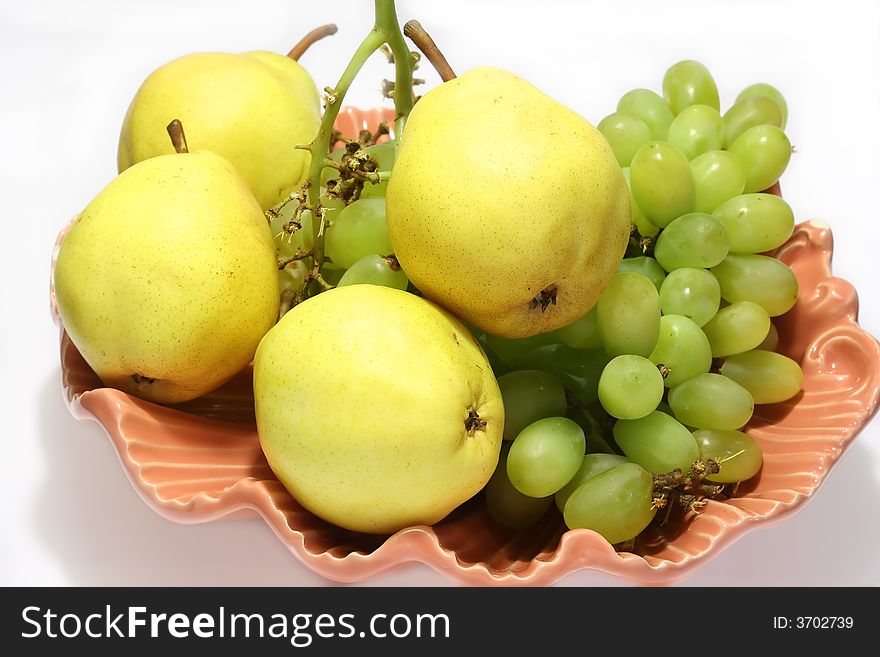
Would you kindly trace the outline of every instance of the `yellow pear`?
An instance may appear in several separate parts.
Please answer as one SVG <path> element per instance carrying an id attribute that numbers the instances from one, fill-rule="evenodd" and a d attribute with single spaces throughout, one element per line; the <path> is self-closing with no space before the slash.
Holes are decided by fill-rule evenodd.
<path id="1" fill-rule="evenodd" d="M 261 338 L 277 320 L 279 297 L 277 265 L 271 233 L 261 208 L 242 177 L 227 160 L 209 151 L 159 156 L 134 165 L 109 183 L 78 216 L 60 247 L 55 272 L 57 304 L 64 327 L 83 356 L 105 384 L 159 403 L 175 403 L 198 397 L 222 384 L 249 363 Z"/>
<path id="2" fill-rule="evenodd" d="M 317 135 L 320 119 L 320 100 L 314 81 L 303 67 L 289 57 L 269 52 L 257 51 L 239 54 L 205 52 L 186 55 L 164 65 L 149 75 L 137 92 L 124 119 L 118 147 L 118 167 L 120 172 L 137 162 L 162 154 L 175 153 L 164 130 L 172 119 L 179 119 L 186 128 L 188 144 L 192 150 L 211 150 L 227 158 L 245 178 L 263 209 L 272 206 L 301 186 L 308 173 L 309 153 L 294 146 L 308 143 Z"/>
<path id="3" fill-rule="evenodd" d="M 497 68 L 476 68 L 429 91 L 418 101 L 409 117 L 387 190 L 387 220 L 393 251 L 412 282 L 421 292 L 471 324 L 494 335 L 515 338 L 539 334 L 574 322 L 591 308 L 623 256 L 630 228 L 629 194 L 622 172 L 607 141 L 588 121 L 513 74 Z"/>
<path id="4" fill-rule="evenodd" d="M 299 503 L 323 519 L 350 530 L 386 534 L 415 524 L 433 524 L 481 490 L 492 475 L 499 457 L 504 414 L 500 391 L 482 349 L 465 327 L 454 317 L 431 302 L 401 290 L 365 284 L 335 288 L 304 301 L 288 312 L 261 342 L 253 364 L 256 418 L 262 448 L 274 473 Z"/>

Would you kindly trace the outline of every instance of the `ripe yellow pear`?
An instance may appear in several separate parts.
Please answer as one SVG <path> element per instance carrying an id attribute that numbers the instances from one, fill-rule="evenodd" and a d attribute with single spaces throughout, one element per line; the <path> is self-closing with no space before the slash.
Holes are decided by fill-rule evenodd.
<path id="1" fill-rule="evenodd" d="M 498 68 L 476 68 L 427 92 L 418 102 L 409 116 L 387 191 L 387 222 L 395 255 L 418 290 L 471 324 L 494 335 L 515 338 L 542 333 L 575 321 L 592 307 L 623 256 L 630 228 L 629 195 L 625 179 L 605 138 L 590 123 L 517 76 Z"/>
<path id="2" fill-rule="evenodd" d="M 197 397 L 221 385 L 249 363 L 261 338 L 277 320 L 279 301 L 277 265 L 271 233 L 261 208 L 242 177 L 227 160 L 209 151 L 159 156 L 134 165 L 109 183 L 78 216 L 60 247 L 55 272 L 55 287 L 60 317 L 74 344 L 105 384 L 159 403 L 180 402 Z"/>
<path id="3" fill-rule="evenodd" d="M 276 53 L 257 51 L 239 54 L 205 52 L 189 54 L 168 63 L 154 71 L 139 88 L 125 116 L 118 147 L 118 167 L 120 172 L 137 162 L 162 154 L 175 153 L 164 130 L 172 119 L 179 119 L 185 128 L 190 150 L 211 150 L 227 158 L 246 179 L 261 206 L 266 209 L 300 187 L 308 174 L 309 152 L 294 147 L 298 144 L 308 144 L 317 135 L 320 119 L 320 100 L 316 86 L 308 72 L 297 61 Z"/>
<path id="4" fill-rule="evenodd" d="M 499 389 L 484 353 L 474 338 L 456 318 L 429 301 L 397 289 L 364 284 L 334 288 L 295 306 L 262 340 L 253 363 L 256 418 L 262 448 L 274 473 L 299 503 L 327 521 L 354 531 L 387 534 L 411 525 L 436 523 L 484 487 L 498 462 L 503 425 L 503 405 Z"/>

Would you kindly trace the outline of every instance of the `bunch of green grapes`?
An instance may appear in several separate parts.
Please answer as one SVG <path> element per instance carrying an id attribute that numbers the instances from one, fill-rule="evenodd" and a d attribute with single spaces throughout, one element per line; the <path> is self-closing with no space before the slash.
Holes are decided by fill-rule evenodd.
<path id="1" fill-rule="evenodd" d="M 547 334 L 515 341 L 480 334 L 498 376 L 506 413 L 504 437 L 509 443 L 484 494 L 490 514 L 504 526 L 523 529 L 543 517 L 554 504 L 569 528 L 590 528 L 614 544 L 631 541 L 648 526 L 666 499 L 658 495 L 658 482 L 705 480 L 712 491 L 756 476 L 763 464 L 761 449 L 745 430 L 756 404 L 774 404 L 798 395 L 804 378 L 797 362 L 777 352 L 778 334 L 771 319 L 791 310 L 798 296 L 798 282 L 789 267 L 769 255 L 789 238 L 795 225 L 792 210 L 782 198 L 769 192 L 786 168 L 793 150 L 784 131 L 787 109 L 783 96 L 767 83 L 746 87 L 722 116 L 717 86 L 708 70 L 696 61 L 682 61 L 667 69 L 661 95 L 643 88 L 628 92 L 598 127 L 608 140 L 630 185 L 633 232 L 632 247 L 592 309 L 575 323 Z"/>
<path id="2" fill-rule="evenodd" d="M 328 166 L 322 173 L 322 193 L 320 202 L 324 209 L 325 233 L 325 263 L 321 271 L 322 277 L 331 284 L 339 286 L 367 283 L 406 290 L 409 282 L 392 252 L 387 226 L 385 208 L 386 179 L 378 183 L 365 182 L 359 194 L 347 203 L 341 198 L 328 192 L 328 182 L 334 179 L 339 172 Z M 284 206 L 270 224 L 280 262 L 284 265 L 280 270 L 281 289 L 294 293 L 301 288 L 312 262 L 310 258 L 296 257 L 311 252 L 313 236 L 313 214 L 307 210 L 297 215 L 297 203 L 291 202 Z M 392 169 L 395 158 L 395 145 L 393 140 L 364 147 L 361 151 L 375 161 L 376 171 L 387 172 Z M 346 149 L 340 148 L 331 153 L 331 159 L 340 161 Z"/>

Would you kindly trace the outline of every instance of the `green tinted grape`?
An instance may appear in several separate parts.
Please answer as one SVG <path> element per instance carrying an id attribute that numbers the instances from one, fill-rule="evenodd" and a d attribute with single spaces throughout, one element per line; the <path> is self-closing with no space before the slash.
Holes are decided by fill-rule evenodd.
<path id="1" fill-rule="evenodd" d="M 632 193 L 631 179 L 629 166 L 621 169 L 622 170 L 629 189 L 630 196 L 631 222 L 636 228 L 640 236 L 649 237 L 655 237 L 659 232 L 660 228 L 649 221 L 639 207 Z"/>
<path id="2" fill-rule="evenodd" d="M 723 117 L 725 128 L 725 141 L 727 145 L 731 144 L 743 133 L 750 128 L 759 125 L 771 125 L 782 128 L 782 116 L 779 108 L 773 100 L 764 96 L 751 96 L 738 101 L 730 107 Z"/>
<path id="3" fill-rule="evenodd" d="M 562 382 L 565 389 L 571 392 L 572 396 L 582 404 L 590 404 L 598 400 L 598 382 L 602 371 L 610 359 L 603 349 L 575 349 L 559 343 L 535 348 L 519 359 L 520 367 L 524 369 L 539 369 L 549 371 L 557 375 Z"/>
<path id="4" fill-rule="evenodd" d="M 674 118 L 674 114 L 668 103 L 660 96 L 654 92 L 647 89 L 636 89 L 628 92 L 622 96 L 617 105 L 617 112 L 632 115 L 642 120 L 650 129 L 653 139 L 664 141 L 667 137 L 669 128 Z"/>
<path id="5" fill-rule="evenodd" d="M 596 349 L 601 347 L 601 342 L 598 330 L 597 319 L 597 310 L 595 305 L 587 313 L 573 323 L 555 330 L 555 334 L 563 344 L 576 349 Z"/>
<path id="6" fill-rule="evenodd" d="M 720 284 L 722 297 L 731 303 L 739 301 L 751 301 L 764 307 L 771 317 L 779 316 L 791 309 L 797 300 L 798 292 L 798 282 L 793 272 L 783 263 L 769 256 L 750 254 L 729 254 L 725 259 L 711 270 Z"/>
<path id="7" fill-rule="evenodd" d="M 388 233 L 385 210 L 385 201 L 383 197 L 361 199 L 345 207 L 325 230 L 325 248 L 327 256 L 338 266 L 348 268 L 364 256 L 374 254 L 386 256 L 393 252 Z"/>
<path id="8" fill-rule="evenodd" d="M 655 409 L 662 398 L 664 390 L 664 380 L 656 365 L 646 358 L 637 355 L 625 354 L 613 358 L 605 367 L 599 380 L 598 395 L 603 408 L 613 417 L 624 419 L 636 419 L 646 415 Z"/>
<path id="9" fill-rule="evenodd" d="M 695 428 L 718 429 L 738 429 L 745 425 L 752 416 L 754 402 L 748 391 L 730 378 L 714 373 L 704 373 L 696 376 L 670 389 L 668 397 L 668 402 L 675 416 L 681 423 Z"/>
<path id="10" fill-rule="evenodd" d="M 780 128 L 770 125 L 759 125 L 748 129 L 728 146 L 728 150 L 737 157 L 743 166 L 746 178 L 744 192 L 748 193 L 764 191 L 772 186 L 780 177 L 787 167 L 792 153 L 790 140 Z"/>
<path id="11" fill-rule="evenodd" d="M 647 357 L 656 344 L 660 325 L 660 306 L 659 295 L 653 283 L 644 275 L 634 272 L 619 272 L 614 274 L 600 296 L 597 305 L 597 324 L 604 349 L 609 355 L 634 354 Z"/>
<path id="12" fill-rule="evenodd" d="M 756 350 L 731 356 L 725 360 L 721 368 L 722 374 L 736 381 L 748 390 L 757 404 L 768 404 L 781 402 L 790 399 L 801 390 L 803 383 L 803 372 L 796 361 L 774 351 Z"/>
<path id="13" fill-rule="evenodd" d="M 695 461 L 699 459 L 699 449 L 691 433 L 681 422 L 661 411 L 654 411 L 645 417 L 633 420 L 618 420 L 612 429 L 615 441 L 629 459 L 651 473 L 666 473 L 678 468 L 686 473 Z"/>
<path id="14" fill-rule="evenodd" d="M 787 117 L 787 104 L 782 94 L 774 87 L 766 83 L 757 83 L 749 86 L 742 90 L 736 98 L 735 103 L 739 102 L 746 98 L 756 96 L 765 96 L 776 102 L 781 114 L 781 122 L 779 127 L 783 129 L 786 127 Z"/>
<path id="15" fill-rule="evenodd" d="M 337 169 L 329 166 L 322 167 L 321 176 L 321 181 L 320 183 L 321 187 L 326 187 L 329 180 L 334 179 L 338 179 L 339 173 Z M 333 150 L 329 155 L 329 158 L 336 162 L 340 162 L 347 149 L 343 146 Z"/>
<path id="16" fill-rule="evenodd" d="M 698 212 L 712 213 L 720 204 L 742 193 L 745 185 L 745 173 L 741 164 L 737 158 L 727 151 L 717 150 L 703 153 L 692 160 L 691 166 L 694 179 L 695 193 L 694 209 Z"/>
<path id="17" fill-rule="evenodd" d="M 395 162 L 396 154 L 395 144 L 392 139 L 381 144 L 370 145 L 363 151 L 376 159 L 378 167 L 376 172 L 382 172 L 391 171 Z M 384 197 L 388 183 L 386 179 L 377 184 L 369 182 L 365 182 L 360 195 L 360 199 L 375 197 Z"/>
<path id="18" fill-rule="evenodd" d="M 541 498 L 537 498 L 525 495 L 517 490 L 510 481 L 507 472 L 507 460 L 510 443 L 505 443 L 502 448 L 497 466 L 485 489 L 485 498 L 488 512 L 495 521 L 506 527 L 514 529 L 523 529 L 529 527 L 542 518 L 552 503 L 553 498 L 549 496 Z"/>
<path id="19" fill-rule="evenodd" d="M 581 466 L 586 447 L 584 431 L 576 422 L 564 417 L 553 417 L 539 420 L 529 425 L 519 433 L 511 445 L 507 462 L 508 477 L 515 488 L 524 494 L 534 497 L 544 497 L 556 493 L 572 478 Z"/>
<path id="20" fill-rule="evenodd" d="M 766 338 L 771 324 L 769 316 L 763 306 L 747 301 L 733 303 L 720 309 L 716 315 L 703 326 L 703 330 L 711 346 L 713 357 L 718 358 L 753 350 Z"/>
<path id="21" fill-rule="evenodd" d="M 690 160 L 703 153 L 722 149 L 725 141 L 725 123 L 717 110 L 707 105 L 692 105 L 682 110 L 673 121 L 669 129 L 667 140 L 679 148 L 686 157 Z"/>
<path id="22" fill-rule="evenodd" d="M 647 277 L 655 286 L 659 292 L 661 286 L 667 274 L 654 258 L 647 256 L 636 256 L 622 259 L 617 268 L 617 272 L 626 271 L 630 271 L 639 273 Z"/>
<path id="23" fill-rule="evenodd" d="M 585 455 L 581 467 L 568 483 L 555 494 L 555 503 L 560 512 L 564 511 L 565 504 L 572 493 L 582 484 L 589 479 L 618 465 L 629 462 L 627 458 L 616 454 L 594 453 Z"/>
<path id="24" fill-rule="evenodd" d="M 657 512 L 652 505 L 653 495 L 653 479 L 649 473 L 634 463 L 624 463 L 592 477 L 571 493 L 564 507 L 564 520 L 569 529 L 584 528 L 592 530 L 603 536 L 609 543 L 614 544 L 633 539 L 647 527 Z"/>
<path id="25" fill-rule="evenodd" d="M 395 258 L 373 254 L 362 257 L 346 270 L 336 285 L 339 287 L 358 284 L 369 284 L 383 286 L 402 290 L 406 290 L 408 285 L 408 278 L 400 267 Z"/>
<path id="26" fill-rule="evenodd" d="M 654 249 L 654 256 L 658 263 L 668 272 L 684 267 L 697 268 L 708 268 L 719 264 L 728 254 L 729 247 L 724 225 L 711 215 L 696 212 L 686 214 L 674 220 L 661 232 L 656 241 Z"/>
<path id="27" fill-rule="evenodd" d="M 662 285 L 659 293 L 662 312 L 666 314 L 682 315 L 694 321 L 698 326 L 702 326 L 717 314 L 721 298 L 720 285 L 712 273 L 702 268 L 689 268 L 685 267 L 674 270 L 668 274 Z"/>
<path id="28" fill-rule="evenodd" d="M 666 313 L 661 319 L 659 339 L 649 358 L 655 365 L 664 367 L 666 374 L 663 378 L 663 384 L 667 387 L 675 386 L 698 374 L 708 372 L 712 363 L 712 351 L 709 341 L 704 333 L 696 323 L 684 316 Z"/>
<path id="29" fill-rule="evenodd" d="M 619 112 L 615 112 L 605 117 L 598 123 L 597 128 L 607 139 L 617 160 L 621 167 L 628 167 L 636 151 L 643 145 L 652 139 L 651 131 L 647 124 L 636 116 Z"/>
<path id="30" fill-rule="evenodd" d="M 702 459 L 707 460 L 712 459 L 720 465 L 720 471 L 715 474 L 705 476 L 707 480 L 718 483 L 735 483 L 749 479 L 759 472 L 763 463 L 763 456 L 759 445 L 749 436 L 745 433 L 735 430 L 699 429 L 693 435 L 699 446 Z"/>
<path id="31" fill-rule="evenodd" d="M 779 343 L 779 335 L 776 326 L 771 322 L 769 331 L 767 336 L 762 343 L 755 348 L 768 351 L 777 351 Z"/>
<path id="32" fill-rule="evenodd" d="M 542 334 L 538 334 L 524 338 L 505 338 L 486 333 L 485 341 L 488 346 L 505 366 L 516 369 L 528 369 L 521 366 L 522 357 L 537 347 L 559 344 L 561 339 L 553 331 Z M 532 369 L 545 369 L 542 365 Z"/>
<path id="33" fill-rule="evenodd" d="M 719 93 L 715 82 L 710 72 L 702 63 L 692 60 L 684 60 L 673 65 L 665 72 L 662 83 L 663 95 L 676 115 L 681 113 L 686 107 L 699 104 L 706 105 L 719 112 L 720 106 Z"/>
<path id="34" fill-rule="evenodd" d="M 281 209 L 278 216 L 273 218 L 270 224 L 270 229 L 278 255 L 281 259 L 288 259 L 293 257 L 298 253 L 303 253 L 312 247 L 313 235 L 312 213 L 308 211 L 303 212 L 297 219 L 301 227 L 296 227 L 294 220 L 294 214 L 298 204 L 294 201 L 287 204 Z M 322 197 L 321 203 L 329 206 L 332 211 L 338 211 L 345 203 L 337 199 L 330 200 Z"/>
<path id="35" fill-rule="evenodd" d="M 727 232 L 731 253 L 759 253 L 772 250 L 784 244 L 792 234 L 795 222 L 793 212 L 788 203 L 778 196 L 764 193 L 741 194 L 716 207 L 713 215 L 723 223 Z"/>
<path id="36" fill-rule="evenodd" d="M 497 380 L 502 396 L 504 412 L 503 440 L 513 440 L 528 425 L 542 418 L 561 416 L 565 413 L 567 406 L 565 391 L 558 377 L 549 372 L 534 370 L 518 370 L 500 376 Z"/>
<path id="37" fill-rule="evenodd" d="M 637 204 L 650 223 L 662 227 L 666 226 L 676 218 L 693 210 L 695 192 L 693 174 L 688 158 L 674 145 L 664 141 L 653 141 L 645 145 L 634 155 L 630 168 L 632 192 Z"/>

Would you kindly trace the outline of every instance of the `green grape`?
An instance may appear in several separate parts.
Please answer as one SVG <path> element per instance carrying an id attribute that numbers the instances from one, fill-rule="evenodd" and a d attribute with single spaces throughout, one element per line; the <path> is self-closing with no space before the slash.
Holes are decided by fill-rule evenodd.
<path id="1" fill-rule="evenodd" d="M 573 323 L 555 330 L 555 334 L 563 344 L 576 349 L 596 349 L 601 347 L 601 342 L 598 331 L 596 306 L 594 305 L 587 313 Z"/>
<path id="2" fill-rule="evenodd" d="M 795 222 L 793 212 L 788 203 L 779 196 L 763 193 L 751 193 L 737 196 L 719 205 L 712 214 L 724 224 L 730 244 L 731 253 L 759 253 L 769 251 L 783 245 L 792 234 Z"/>
<path id="3" fill-rule="evenodd" d="M 500 524 L 511 529 L 523 529 L 529 527 L 542 518 L 552 503 L 553 498 L 549 496 L 541 498 L 537 498 L 525 495 L 517 490 L 510 481 L 507 472 L 507 462 L 509 447 L 507 442 L 502 448 L 497 466 L 492 476 L 484 488 L 487 509 L 491 517 Z"/>
<path id="4" fill-rule="evenodd" d="M 282 259 L 288 259 L 311 248 L 313 239 L 313 232 L 312 213 L 308 210 L 301 213 L 296 221 L 301 225 L 298 229 L 294 221 L 294 214 L 298 204 L 294 201 L 283 206 L 278 215 L 271 220 L 270 229 L 278 255 Z M 328 204 L 330 208 L 336 209 L 335 200 L 321 198 L 321 204 Z"/>
<path id="5" fill-rule="evenodd" d="M 305 282 L 305 278 L 309 268 L 302 259 L 287 264 L 283 269 L 279 270 L 279 277 L 280 289 L 294 294 L 300 290 Z"/>
<path id="6" fill-rule="evenodd" d="M 632 420 L 618 420 L 612 429 L 615 441 L 629 459 L 652 473 L 667 473 L 679 468 L 686 473 L 695 461 L 699 459 L 699 449 L 691 433 L 680 421 L 660 411 L 655 410 L 643 418 Z"/>
<path id="7" fill-rule="evenodd" d="M 542 418 L 561 416 L 565 413 L 567 406 L 565 391 L 558 377 L 549 372 L 534 370 L 517 370 L 500 376 L 497 380 L 502 396 L 504 412 L 503 440 L 513 440 L 528 425 Z"/>
<path id="8" fill-rule="evenodd" d="M 603 349 L 576 349 L 560 343 L 538 347 L 528 352 L 518 361 L 521 369 L 536 369 L 549 371 L 557 375 L 563 383 L 563 387 L 570 392 L 575 399 L 582 404 L 590 404 L 598 400 L 598 384 L 601 373 L 610 358 Z"/>
<path id="9" fill-rule="evenodd" d="M 747 434 L 737 430 L 699 429 L 693 435 L 699 446 L 702 460 L 715 460 L 720 466 L 720 472 L 704 477 L 709 481 L 717 483 L 736 483 L 747 480 L 756 475 L 761 469 L 763 462 L 762 452 L 758 444 Z"/>
<path id="10" fill-rule="evenodd" d="M 511 445 L 507 461 L 507 474 L 514 487 L 524 494 L 533 497 L 545 497 L 556 493 L 572 478 L 581 466 L 585 450 L 585 432 L 576 422 L 564 417 L 552 417 L 539 420 L 529 425 L 518 434 Z"/>
<path id="11" fill-rule="evenodd" d="M 759 125 L 771 125 L 781 128 L 782 124 L 782 116 L 779 108 L 773 100 L 764 96 L 751 96 L 738 101 L 725 113 L 723 118 L 725 129 L 725 144 L 730 145 L 743 133 L 750 128 Z"/>
<path id="12" fill-rule="evenodd" d="M 598 386 L 598 396 L 603 407 L 611 416 L 621 419 L 635 419 L 645 416 L 656 408 L 664 393 L 664 380 L 656 365 L 646 358 L 637 355 L 625 354 L 613 358 L 605 367 L 601 375 Z"/>
<path id="13" fill-rule="evenodd" d="M 660 332 L 658 342 L 649 357 L 650 361 L 658 367 L 662 365 L 666 373 L 663 379 L 664 387 L 673 387 L 698 374 L 708 372 L 712 363 L 712 352 L 709 340 L 697 324 L 685 316 L 672 314 L 666 314 L 661 317 Z"/>
<path id="14" fill-rule="evenodd" d="M 713 357 L 720 358 L 748 351 L 754 349 L 766 338 L 771 324 L 769 316 L 763 306 L 747 301 L 740 301 L 721 308 L 715 316 L 702 327 L 711 347 Z"/>
<path id="15" fill-rule="evenodd" d="M 752 397 L 746 389 L 728 377 L 713 373 L 705 373 L 696 376 L 670 389 L 668 397 L 668 402 L 676 418 L 682 423 L 689 426 L 704 429 L 738 429 L 745 425 L 752 416 L 754 404 Z"/>
<path id="16" fill-rule="evenodd" d="M 693 174 L 687 157 L 674 145 L 664 141 L 653 141 L 645 145 L 634 155 L 630 168 L 632 192 L 637 204 L 649 222 L 660 227 L 665 227 L 676 218 L 693 210 L 695 192 Z"/>
<path id="17" fill-rule="evenodd" d="M 629 189 L 630 196 L 631 222 L 636 228 L 641 236 L 654 238 L 659 232 L 660 228 L 649 221 L 639 207 L 632 193 L 631 179 L 629 166 L 621 169 L 622 170 Z"/>
<path id="18" fill-rule="evenodd" d="M 330 223 L 325 232 L 325 252 L 334 264 L 347 269 L 364 256 L 373 254 L 388 255 L 393 252 L 388 233 L 385 210 L 385 199 L 378 197 L 359 200 L 345 207 L 334 221 Z"/>
<path id="19" fill-rule="evenodd" d="M 328 181 L 338 179 L 338 175 L 339 173 L 337 169 L 329 166 L 324 166 L 321 171 L 321 176 L 320 183 L 321 187 L 326 187 Z M 338 163 L 341 162 L 342 158 L 346 151 L 345 145 L 333 150 L 329 155 L 330 159 Z"/>
<path id="20" fill-rule="evenodd" d="M 673 121 L 669 129 L 667 140 L 679 148 L 686 157 L 690 160 L 703 153 L 723 149 L 725 137 L 725 124 L 718 110 L 707 105 L 692 105 L 682 110 Z"/>
<path id="21" fill-rule="evenodd" d="M 721 298 L 720 285 L 712 273 L 702 268 L 689 268 L 685 267 L 674 270 L 668 274 L 664 281 L 659 294 L 662 312 L 666 314 L 682 315 L 692 320 L 699 326 L 703 326 L 718 312 Z"/>
<path id="22" fill-rule="evenodd" d="M 578 487 L 589 479 L 618 465 L 629 462 L 627 458 L 618 454 L 593 453 L 585 455 L 581 467 L 568 483 L 555 494 L 555 503 L 560 512 L 564 511 L 565 504 L 570 496 Z"/>
<path id="23" fill-rule="evenodd" d="M 640 119 L 649 127 L 653 139 L 664 141 L 667 137 L 669 128 L 674 118 L 674 114 L 668 103 L 660 96 L 654 92 L 647 89 L 636 89 L 628 92 L 622 96 L 617 105 L 617 112 L 632 115 Z"/>
<path id="24" fill-rule="evenodd" d="M 651 130 L 643 120 L 635 116 L 619 112 L 615 112 L 605 117 L 598 123 L 597 128 L 607 139 L 617 160 L 621 167 L 628 167 L 636 151 L 643 145 L 652 139 Z"/>
<path id="25" fill-rule="evenodd" d="M 710 213 L 726 201 L 742 193 L 745 185 L 745 173 L 741 164 L 737 158 L 727 151 L 719 150 L 705 152 L 691 161 L 691 167 L 694 179 L 695 193 L 694 209 L 698 212 Z"/>
<path id="26" fill-rule="evenodd" d="M 686 107 L 699 104 L 706 105 L 719 112 L 720 104 L 718 89 L 712 75 L 702 63 L 692 60 L 685 60 L 672 65 L 664 75 L 662 83 L 663 95 L 676 115 L 681 113 Z"/>
<path id="27" fill-rule="evenodd" d="M 684 267 L 695 268 L 707 268 L 719 264 L 727 256 L 729 247 L 724 225 L 711 215 L 703 213 L 694 212 L 682 216 L 671 222 L 659 235 L 654 247 L 654 256 L 658 263 L 668 272 Z"/>
<path id="28" fill-rule="evenodd" d="M 395 162 L 396 154 L 395 142 L 392 139 L 381 144 L 371 145 L 364 149 L 364 152 L 376 159 L 378 166 L 377 172 L 384 172 L 391 171 Z M 360 199 L 376 197 L 384 197 L 388 184 L 388 180 L 384 180 L 377 184 L 369 182 L 365 182 L 360 195 Z"/>
<path id="29" fill-rule="evenodd" d="M 755 348 L 756 349 L 771 351 L 777 351 L 779 343 L 779 334 L 775 325 L 771 322 L 767 337 L 766 337 L 762 343 Z"/>
<path id="30" fill-rule="evenodd" d="M 746 98 L 756 96 L 766 96 L 775 102 L 780 110 L 781 120 L 779 127 L 783 129 L 786 127 L 787 115 L 787 104 L 782 94 L 774 87 L 766 83 L 757 83 L 749 86 L 742 90 L 736 98 L 735 103 L 739 102 Z"/>
<path id="31" fill-rule="evenodd" d="M 756 350 L 731 356 L 725 360 L 720 370 L 722 374 L 734 380 L 748 390 L 757 404 L 769 404 L 781 402 L 790 399 L 801 390 L 803 383 L 803 372 L 797 362 L 781 354 L 772 351 Z"/>
<path id="32" fill-rule="evenodd" d="M 592 477 L 572 492 L 564 507 L 565 525 L 571 529 L 583 528 L 595 531 L 612 544 L 628 541 L 634 538 L 644 530 L 655 516 L 656 510 L 653 506 L 653 479 L 649 473 L 634 463 L 624 463 Z"/>
<path id="33" fill-rule="evenodd" d="M 485 334 L 485 341 L 490 349 L 505 366 L 515 369 L 529 369 L 522 366 L 523 357 L 533 350 L 539 347 L 559 344 L 560 340 L 554 331 L 523 338 L 514 339 L 501 337 L 490 334 Z M 538 366 L 531 369 L 545 370 L 544 366 Z"/>
<path id="34" fill-rule="evenodd" d="M 611 356 L 626 354 L 633 354 L 647 357 L 655 346 L 659 332 L 660 320 L 660 306 L 659 295 L 655 286 L 646 276 L 636 272 L 619 272 L 614 274 L 600 296 L 597 305 L 597 324 L 604 349 Z"/>
<path id="35" fill-rule="evenodd" d="M 658 293 L 667 274 L 654 258 L 647 256 L 637 256 L 635 257 L 625 258 L 619 263 L 616 272 L 628 271 L 637 272 L 647 277 L 656 286 Z"/>
<path id="36" fill-rule="evenodd" d="M 374 254 L 362 257 L 346 270 L 336 285 L 339 287 L 358 284 L 370 284 L 405 290 L 408 286 L 408 279 L 396 259 L 390 256 L 386 257 Z"/>
<path id="37" fill-rule="evenodd" d="M 743 166 L 746 178 L 744 192 L 748 193 L 764 191 L 776 183 L 787 167 L 792 153 L 790 140 L 780 128 L 770 125 L 759 125 L 748 129 L 728 146 L 728 150 L 738 158 Z"/>
<path id="38" fill-rule="evenodd" d="M 729 254 L 723 261 L 711 270 L 720 284 L 722 298 L 732 303 L 739 301 L 751 301 L 762 306 L 772 318 L 791 310 L 797 300 L 798 292 L 798 281 L 791 269 L 777 259 L 768 256 L 753 254 Z"/>

